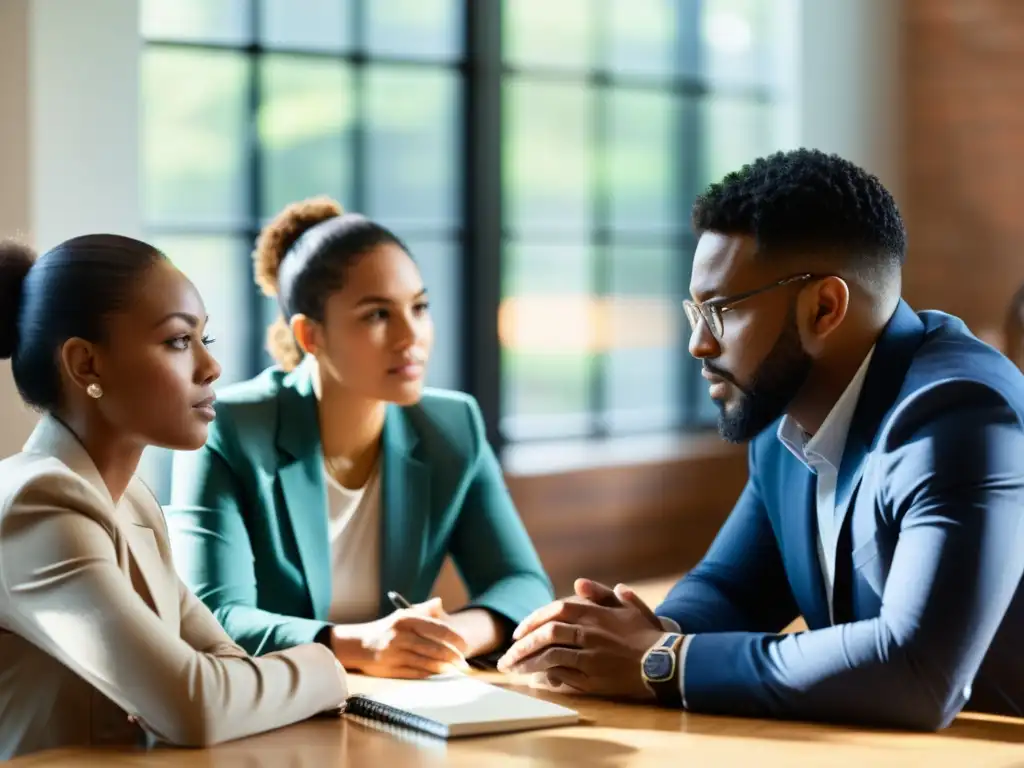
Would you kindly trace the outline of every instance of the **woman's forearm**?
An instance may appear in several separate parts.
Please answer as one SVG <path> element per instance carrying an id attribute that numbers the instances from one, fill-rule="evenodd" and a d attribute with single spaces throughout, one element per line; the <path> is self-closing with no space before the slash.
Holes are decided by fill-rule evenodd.
<path id="1" fill-rule="evenodd" d="M 466 656 L 470 658 L 490 653 L 500 647 L 506 641 L 505 628 L 501 620 L 489 610 L 478 608 L 473 608 L 467 610 L 451 614 L 448 621 L 449 625 L 464 638 L 468 645 Z"/>
<path id="2" fill-rule="evenodd" d="M 360 669 L 373 658 L 373 653 L 366 648 L 364 639 L 367 629 L 366 624 L 351 624 L 347 625 L 336 625 L 331 628 L 330 646 L 339 662 L 347 669 L 354 670 Z"/>

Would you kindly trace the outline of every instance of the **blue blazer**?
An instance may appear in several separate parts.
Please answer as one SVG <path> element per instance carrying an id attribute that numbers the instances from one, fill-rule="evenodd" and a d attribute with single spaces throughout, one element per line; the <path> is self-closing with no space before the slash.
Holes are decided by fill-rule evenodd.
<path id="1" fill-rule="evenodd" d="M 932 730 L 947 726 L 962 708 L 1024 716 L 1024 596 L 1020 587 L 1024 564 L 1024 377 L 1008 359 L 970 334 L 961 320 L 938 312 L 916 313 L 901 302 L 877 343 L 842 457 L 836 493 L 836 514 L 839 525 L 832 626 L 817 551 L 814 476 L 778 439 L 772 427 L 752 441 L 749 450 L 749 480 L 730 516 L 701 563 L 675 586 L 656 613 L 674 619 L 691 638 L 684 670 L 686 705 L 694 711 L 734 715 L 818 720 Z M 800 614 L 810 629 L 798 634 L 776 634 Z"/>

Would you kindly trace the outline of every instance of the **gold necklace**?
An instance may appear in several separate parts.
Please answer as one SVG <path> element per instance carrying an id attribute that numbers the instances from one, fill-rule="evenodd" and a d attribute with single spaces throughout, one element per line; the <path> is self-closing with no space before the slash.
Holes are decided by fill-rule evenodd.
<path id="1" fill-rule="evenodd" d="M 324 456 L 324 460 L 327 470 L 331 477 L 337 480 L 339 473 L 346 472 L 353 468 L 354 462 L 345 456 L 333 457 Z"/>

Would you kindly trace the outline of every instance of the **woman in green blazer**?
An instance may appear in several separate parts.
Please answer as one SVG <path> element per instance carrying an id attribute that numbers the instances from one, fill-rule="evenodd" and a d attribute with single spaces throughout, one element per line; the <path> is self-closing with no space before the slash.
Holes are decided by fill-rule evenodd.
<path id="1" fill-rule="evenodd" d="M 276 295 L 282 314 L 268 336 L 278 366 L 220 393 L 208 441 L 201 451 L 175 455 L 171 505 L 167 511 L 175 562 L 184 581 L 211 609 L 234 640 L 255 656 L 315 640 L 328 645 L 346 668 L 383 676 L 420 678 L 505 646 L 516 623 L 552 599 L 552 588 L 505 487 L 500 467 L 485 437 L 477 405 L 468 395 L 423 388 L 423 375 L 434 335 L 421 275 L 403 244 L 388 230 L 321 197 L 288 206 L 261 234 L 254 256 L 257 280 L 266 294 Z M 448 615 L 438 600 L 426 601 L 444 560 L 451 554 L 472 600 L 465 610 Z M 394 590 L 415 605 L 394 610 L 386 593 Z"/>

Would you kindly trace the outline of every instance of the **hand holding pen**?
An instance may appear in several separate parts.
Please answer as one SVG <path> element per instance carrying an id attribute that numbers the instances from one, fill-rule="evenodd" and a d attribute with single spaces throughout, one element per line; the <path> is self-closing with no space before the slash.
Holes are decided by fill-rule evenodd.
<path id="1" fill-rule="evenodd" d="M 420 679 L 457 670 L 468 670 L 465 654 L 468 648 L 466 640 L 444 620 L 446 615 L 438 598 L 418 605 L 400 609 L 389 615 L 369 623 L 335 625 L 331 630 L 331 646 L 337 658 L 347 669 L 378 677 Z"/>
<path id="2" fill-rule="evenodd" d="M 387 594 L 389 600 L 397 610 L 415 610 L 414 606 L 400 594 L 394 591 L 388 591 Z M 455 664 L 459 667 L 469 666 L 479 670 L 486 670 L 489 668 L 480 662 L 473 659 L 466 659 L 463 655 L 461 664 Z M 439 609 L 442 603 L 438 597 L 421 605 L 429 606 L 435 602 Z M 443 615 L 443 611 L 439 614 L 430 614 L 439 617 Z M 463 644 L 461 653 L 464 654 L 465 650 L 465 646 Z"/>

